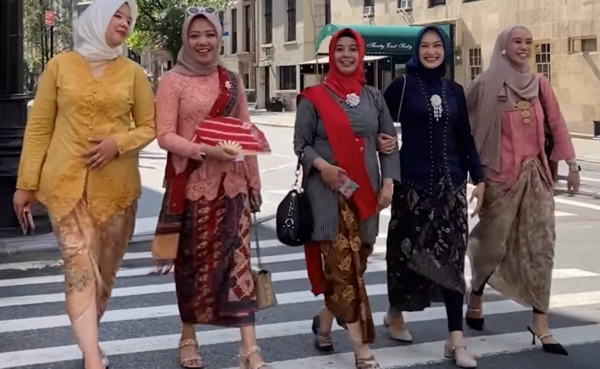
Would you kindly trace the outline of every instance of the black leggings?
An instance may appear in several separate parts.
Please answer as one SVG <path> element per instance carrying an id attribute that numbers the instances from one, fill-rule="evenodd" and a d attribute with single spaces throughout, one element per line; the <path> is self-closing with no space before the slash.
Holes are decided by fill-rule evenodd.
<path id="1" fill-rule="evenodd" d="M 472 294 L 479 297 L 483 296 L 483 293 L 486 285 L 491 277 L 491 275 L 487 277 L 481 287 L 477 290 L 472 290 Z M 546 314 L 546 313 L 534 307 L 533 308 L 533 313 L 536 314 Z"/>
<path id="2" fill-rule="evenodd" d="M 447 319 L 448 327 L 449 332 L 458 331 L 463 331 L 463 307 L 464 295 L 457 291 L 449 290 L 445 290 L 444 294 L 445 306 L 447 315 Z"/>

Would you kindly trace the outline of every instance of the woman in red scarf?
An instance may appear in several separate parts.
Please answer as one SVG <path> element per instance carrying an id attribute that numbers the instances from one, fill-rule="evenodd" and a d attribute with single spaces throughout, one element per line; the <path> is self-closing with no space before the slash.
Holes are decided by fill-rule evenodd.
<path id="1" fill-rule="evenodd" d="M 314 319 L 313 330 L 316 336 L 315 347 L 321 351 L 333 351 L 330 335 L 333 318 L 337 318 L 345 323 L 354 346 L 357 369 L 378 369 L 379 365 L 367 346 L 374 341 L 374 327 L 363 275 L 379 229 L 379 211 L 389 206 L 392 198 L 393 181 L 401 179 L 398 149 L 389 154 L 377 154 L 376 138 L 379 133 L 396 135 L 394 125 L 380 92 L 365 85 L 363 65 L 364 43 L 359 34 L 347 28 L 334 34 L 329 49 L 329 73 L 324 83 L 304 90 L 299 98 L 295 127 L 294 148 L 302 163 L 305 180 L 304 190 L 311 204 L 314 227 L 312 241 L 305 246 L 308 273 L 314 295 L 324 294 L 325 306 Z M 338 190 L 340 183 L 349 179 L 358 186 L 353 193 Z"/>

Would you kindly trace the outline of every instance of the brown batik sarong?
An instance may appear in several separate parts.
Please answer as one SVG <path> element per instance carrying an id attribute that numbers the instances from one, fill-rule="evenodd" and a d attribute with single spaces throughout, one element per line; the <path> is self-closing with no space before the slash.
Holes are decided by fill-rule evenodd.
<path id="1" fill-rule="evenodd" d="M 202 198 L 196 201 L 186 200 L 183 217 L 183 227 L 176 258 L 174 262 L 176 291 L 180 315 L 183 322 L 189 324 L 204 324 L 233 327 L 253 325 L 255 321 L 255 312 L 258 310 L 254 292 L 254 284 L 250 267 L 250 232 L 251 216 L 247 194 L 239 194 L 232 198 L 227 196 L 222 183 L 216 199 L 210 200 Z"/>
<path id="2" fill-rule="evenodd" d="M 554 200 L 552 189 L 543 175 L 543 168 L 537 160 L 530 160 L 525 163 L 515 184 L 508 189 L 501 183 L 488 182 L 482 207 L 479 216 L 480 220 L 469 236 L 468 253 L 472 269 L 472 285 L 474 290 L 480 289 L 489 277 L 488 284 L 502 294 L 525 306 L 529 306 L 544 312 L 548 311 L 552 278 L 555 238 Z"/>
<path id="3" fill-rule="evenodd" d="M 363 277 L 367 266 L 367 260 L 373 249 L 373 245 L 361 243 L 360 222 L 357 212 L 351 210 L 348 203 L 340 196 L 339 203 L 339 228 L 336 240 L 320 242 L 320 246 L 323 258 L 324 270 L 324 280 L 323 287 L 325 303 L 328 310 L 345 323 L 354 323 L 358 321 L 361 325 L 364 343 L 374 343 L 374 325 L 365 282 Z"/>
<path id="4" fill-rule="evenodd" d="M 70 214 L 59 220 L 51 216 L 53 230 L 60 246 L 64 264 L 66 296 L 68 301 L 67 308 L 67 313 L 73 321 L 89 308 L 92 299 L 96 299 L 97 316 L 99 322 L 104 313 L 115 282 L 117 272 L 121 264 L 128 244 L 134 232 L 137 207 L 136 201 L 104 222 L 98 224 L 89 212 L 85 200 L 81 200 Z"/>

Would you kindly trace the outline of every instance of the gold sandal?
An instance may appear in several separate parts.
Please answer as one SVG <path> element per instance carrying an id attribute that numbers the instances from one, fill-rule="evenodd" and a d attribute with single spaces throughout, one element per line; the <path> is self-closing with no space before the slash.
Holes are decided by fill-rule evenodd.
<path id="1" fill-rule="evenodd" d="M 250 366 L 249 357 L 256 354 L 260 354 L 260 348 L 257 346 L 251 346 L 245 353 L 241 353 L 243 349 L 240 349 L 239 360 L 239 365 L 240 369 L 273 369 L 268 365 L 262 361 L 255 367 Z"/>
<path id="2" fill-rule="evenodd" d="M 355 354 L 355 368 L 358 369 L 381 369 L 381 367 L 377 361 L 376 360 L 374 356 L 358 359 Z"/>
<path id="3" fill-rule="evenodd" d="M 197 350 L 199 345 L 196 339 L 182 339 L 179 343 L 179 351 L 180 349 L 179 356 L 180 366 L 187 369 L 202 369 L 205 367 L 203 359 L 200 355 L 196 353 L 196 356 L 191 358 L 183 358 L 181 354 L 181 350 L 185 347 L 193 346 Z"/>

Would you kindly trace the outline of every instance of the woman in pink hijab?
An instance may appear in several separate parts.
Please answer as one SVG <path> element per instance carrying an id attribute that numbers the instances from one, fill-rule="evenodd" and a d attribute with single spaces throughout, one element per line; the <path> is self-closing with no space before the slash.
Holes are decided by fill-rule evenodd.
<path id="1" fill-rule="evenodd" d="M 474 138 L 487 182 L 485 196 L 479 216 L 480 220 L 469 236 L 468 251 L 472 269 L 472 291 L 469 297 L 466 322 L 474 330 L 483 330 L 483 291 L 486 283 L 505 296 L 532 308 L 534 323 L 526 328 L 532 333 L 534 344 L 537 337 L 542 343 L 544 351 L 555 354 L 568 355 L 566 349 L 554 339 L 549 329 L 547 315 L 549 308 L 555 241 L 555 227 L 553 190 L 556 163 L 563 159 L 569 166 L 567 180 L 569 191 L 576 193 L 579 186 L 579 171 L 573 146 L 552 87 L 544 77 L 530 72 L 529 63 L 532 50 L 532 33 L 522 26 L 513 26 L 506 29 L 499 35 L 489 68 L 465 91 Z"/>
<path id="2" fill-rule="evenodd" d="M 188 8 L 188 16 L 183 27 L 183 44 L 174 69 L 163 76 L 156 95 L 156 127 L 159 146 L 169 152 L 165 177 L 166 190 L 153 247 L 153 255 L 163 272 L 168 272 L 174 264 L 176 290 L 180 315 L 183 325 L 179 346 L 181 367 L 202 369 L 205 365 L 199 353 L 195 330 L 197 324 L 240 328 L 242 345 L 239 356 L 241 369 L 267 369 L 257 346 L 255 332 L 255 312 L 258 311 L 250 265 L 250 237 L 251 213 L 259 211 L 261 203 L 259 170 L 256 156 L 245 156 L 242 161 L 223 147 L 198 144 L 192 141 L 197 127 L 207 118 L 232 117 L 248 124 L 250 120 L 243 84 L 238 75 L 223 68 L 219 62 L 222 30 L 217 12 L 212 8 Z"/>

